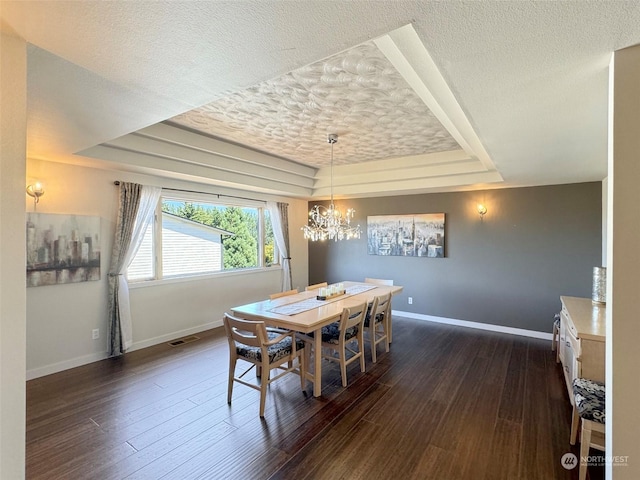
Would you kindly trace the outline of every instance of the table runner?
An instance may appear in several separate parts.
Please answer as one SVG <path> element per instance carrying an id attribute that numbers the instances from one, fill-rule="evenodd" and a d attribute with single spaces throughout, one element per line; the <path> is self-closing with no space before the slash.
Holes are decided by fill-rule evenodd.
<path id="1" fill-rule="evenodd" d="M 359 294 L 377 287 L 374 285 L 356 285 L 346 288 L 346 294 L 326 300 L 317 300 L 317 298 L 309 298 L 289 304 L 277 306 L 267 311 L 269 311 L 277 314 L 286 315 L 293 315 L 319 307 L 328 303 L 340 300 L 347 297 Z"/>

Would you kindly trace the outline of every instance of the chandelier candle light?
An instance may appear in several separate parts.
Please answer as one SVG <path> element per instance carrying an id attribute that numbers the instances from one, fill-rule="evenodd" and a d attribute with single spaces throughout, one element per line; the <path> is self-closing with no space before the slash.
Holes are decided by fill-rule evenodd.
<path id="1" fill-rule="evenodd" d="M 315 205 L 309 213 L 309 224 L 301 228 L 304 234 L 304 238 L 312 241 L 325 240 L 327 239 L 336 241 L 346 239 L 360 238 L 361 232 L 359 225 L 353 227 L 350 222 L 355 213 L 355 209 L 347 209 L 345 216 L 335 207 L 333 199 L 333 145 L 338 141 L 338 134 L 328 134 L 328 141 L 331 145 L 330 195 L 331 194 L 329 209 L 322 205 Z"/>

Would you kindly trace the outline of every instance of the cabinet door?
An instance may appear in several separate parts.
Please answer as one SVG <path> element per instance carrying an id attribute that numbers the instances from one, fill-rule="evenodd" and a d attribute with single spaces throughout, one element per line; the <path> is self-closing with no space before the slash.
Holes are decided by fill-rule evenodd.
<path id="1" fill-rule="evenodd" d="M 559 352 L 559 359 L 563 366 L 565 365 L 565 354 L 564 349 L 565 351 L 564 345 L 566 341 L 567 323 L 566 313 L 563 310 L 561 313 L 561 318 L 559 336 L 558 346 Z"/>
<path id="2" fill-rule="evenodd" d="M 573 404 L 572 387 L 572 383 L 575 376 L 575 370 L 576 364 L 575 353 L 570 342 L 565 339 L 562 345 L 562 349 L 564 353 L 564 359 L 563 364 L 562 362 L 565 378 L 566 384 Z"/>

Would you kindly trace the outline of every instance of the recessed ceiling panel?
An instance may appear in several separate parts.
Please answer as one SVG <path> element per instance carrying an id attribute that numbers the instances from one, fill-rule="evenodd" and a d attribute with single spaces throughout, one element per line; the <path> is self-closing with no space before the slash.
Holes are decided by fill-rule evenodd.
<path id="1" fill-rule="evenodd" d="M 233 93 L 214 102 L 172 118 L 171 122 L 210 135 L 315 167 L 327 166 L 331 161 L 326 139 L 328 133 L 339 133 L 340 139 L 335 148 L 334 164 L 350 164 L 392 158 L 459 150 L 461 147 L 373 42 L 367 42 L 351 49 L 239 92 Z"/>

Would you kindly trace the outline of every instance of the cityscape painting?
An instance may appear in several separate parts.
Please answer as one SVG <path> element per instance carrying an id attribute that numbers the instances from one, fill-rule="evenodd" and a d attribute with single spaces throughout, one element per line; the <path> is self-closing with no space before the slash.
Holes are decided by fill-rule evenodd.
<path id="1" fill-rule="evenodd" d="M 100 217 L 89 216 L 28 213 L 26 225 L 27 287 L 72 283 L 100 280 Z"/>
<path id="2" fill-rule="evenodd" d="M 444 258 L 445 218 L 445 213 L 430 214 L 367 216 L 367 224 L 368 254 L 373 255 L 392 256 L 430 257 Z"/>

